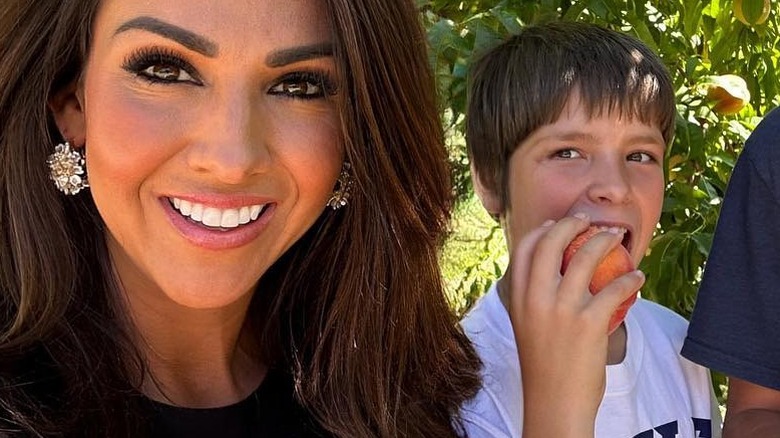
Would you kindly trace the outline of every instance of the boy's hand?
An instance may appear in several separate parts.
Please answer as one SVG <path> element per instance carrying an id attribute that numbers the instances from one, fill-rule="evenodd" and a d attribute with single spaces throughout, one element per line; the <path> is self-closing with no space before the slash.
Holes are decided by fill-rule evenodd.
<path id="1" fill-rule="evenodd" d="M 640 270 L 632 272 L 616 279 L 595 296 L 588 291 L 588 285 L 596 267 L 605 254 L 622 241 L 622 234 L 604 232 L 595 236 L 582 246 L 573 257 L 565 274 L 560 274 L 562 255 L 569 243 L 590 224 L 587 217 L 567 217 L 555 223 L 550 221 L 525 236 L 514 250 L 508 283 L 501 286 L 507 287 L 508 308 L 518 346 L 524 392 L 524 437 L 593 437 L 595 415 L 604 392 L 608 341 L 607 329 L 611 315 L 624 300 L 638 291 L 645 280 Z"/>

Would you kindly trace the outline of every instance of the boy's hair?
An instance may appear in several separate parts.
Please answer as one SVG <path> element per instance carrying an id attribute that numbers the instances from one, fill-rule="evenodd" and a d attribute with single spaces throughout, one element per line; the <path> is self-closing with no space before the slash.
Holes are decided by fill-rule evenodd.
<path id="1" fill-rule="evenodd" d="M 482 185 L 500 196 L 503 210 L 507 209 L 507 166 L 512 153 L 531 133 L 542 126 L 555 122 L 574 91 L 578 91 L 589 116 L 614 113 L 631 120 L 635 118 L 643 123 L 658 126 L 667 145 L 672 142 L 676 110 L 671 79 L 661 60 L 642 42 L 630 36 L 592 24 L 571 22 L 555 22 L 542 25 L 530 26 L 487 52 L 472 65 L 470 76 L 467 116 L 467 140 L 469 157 Z"/>

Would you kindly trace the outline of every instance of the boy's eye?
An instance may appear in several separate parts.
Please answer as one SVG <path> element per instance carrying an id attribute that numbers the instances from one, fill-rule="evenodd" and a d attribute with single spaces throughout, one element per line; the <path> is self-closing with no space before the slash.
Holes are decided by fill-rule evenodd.
<path id="1" fill-rule="evenodd" d="M 634 161 L 642 163 L 652 162 L 656 159 L 651 155 L 645 152 L 635 152 L 628 155 L 627 158 L 628 161 Z"/>
<path id="2" fill-rule="evenodd" d="M 562 149 L 555 152 L 554 152 L 553 156 L 556 158 L 569 159 L 582 157 L 580 153 L 574 149 Z"/>
<path id="3" fill-rule="evenodd" d="M 268 92 L 269 94 L 292 98 L 307 99 L 315 99 L 330 95 L 335 93 L 335 88 L 327 73 L 313 72 L 295 72 L 287 75 L 280 79 L 278 83 L 270 88 Z"/>

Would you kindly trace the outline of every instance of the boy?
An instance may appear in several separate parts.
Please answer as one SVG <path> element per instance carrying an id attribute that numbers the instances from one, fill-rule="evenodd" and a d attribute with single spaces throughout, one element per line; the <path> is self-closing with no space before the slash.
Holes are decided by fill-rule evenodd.
<path id="1" fill-rule="evenodd" d="M 620 301 L 637 291 L 644 278 L 636 271 L 615 280 L 594 298 L 586 290 L 596 265 L 609 249 L 622 244 L 638 266 L 651 240 L 661 212 L 664 189 L 663 158 L 673 136 L 675 110 L 672 83 L 659 58 L 637 39 L 593 25 L 578 23 L 553 23 L 528 28 L 484 55 L 472 69 L 469 99 L 467 137 L 475 189 L 487 211 L 500 218 L 511 252 L 511 268 L 471 310 L 462 323 L 483 361 L 483 389 L 464 409 L 465 428 L 470 437 L 518 437 L 532 430 L 540 436 L 586 436 L 634 438 L 712 437 L 713 412 L 717 413 L 708 370 L 679 356 L 687 324 L 683 318 L 658 305 L 639 298 L 620 325 L 606 338 L 609 317 Z M 564 275 L 560 271 L 563 250 L 572 239 L 591 224 L 604 230 L 578 250 Z"/>

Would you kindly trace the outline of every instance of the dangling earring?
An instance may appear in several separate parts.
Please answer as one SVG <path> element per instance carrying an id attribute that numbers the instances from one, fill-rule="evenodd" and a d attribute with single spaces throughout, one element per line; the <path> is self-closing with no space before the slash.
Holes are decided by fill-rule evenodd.
<path id="1" fill-rule="evenodd" d="M 55 152 L 49 156 L 46 162 L 50 170 L 50 178 L 59 190 L 68 195 L 74 195 L 89 186 L 85 172 L 85 159 L 81 152 L 77 150 L 72 150 L 69 142 L 62 144 L 58 144 L 55 148 Z"/>
<path id="2" fill-rule="evenodd" d="M 347 205 L 351 194 L 351 189 L 353 184 L 353 180 L 351 174 L 351 167 L 350 163 L 345 161 L 342 165 L 342 169 L 333 192 L 327 203 L 333 210 L 336 210 Z"/>

